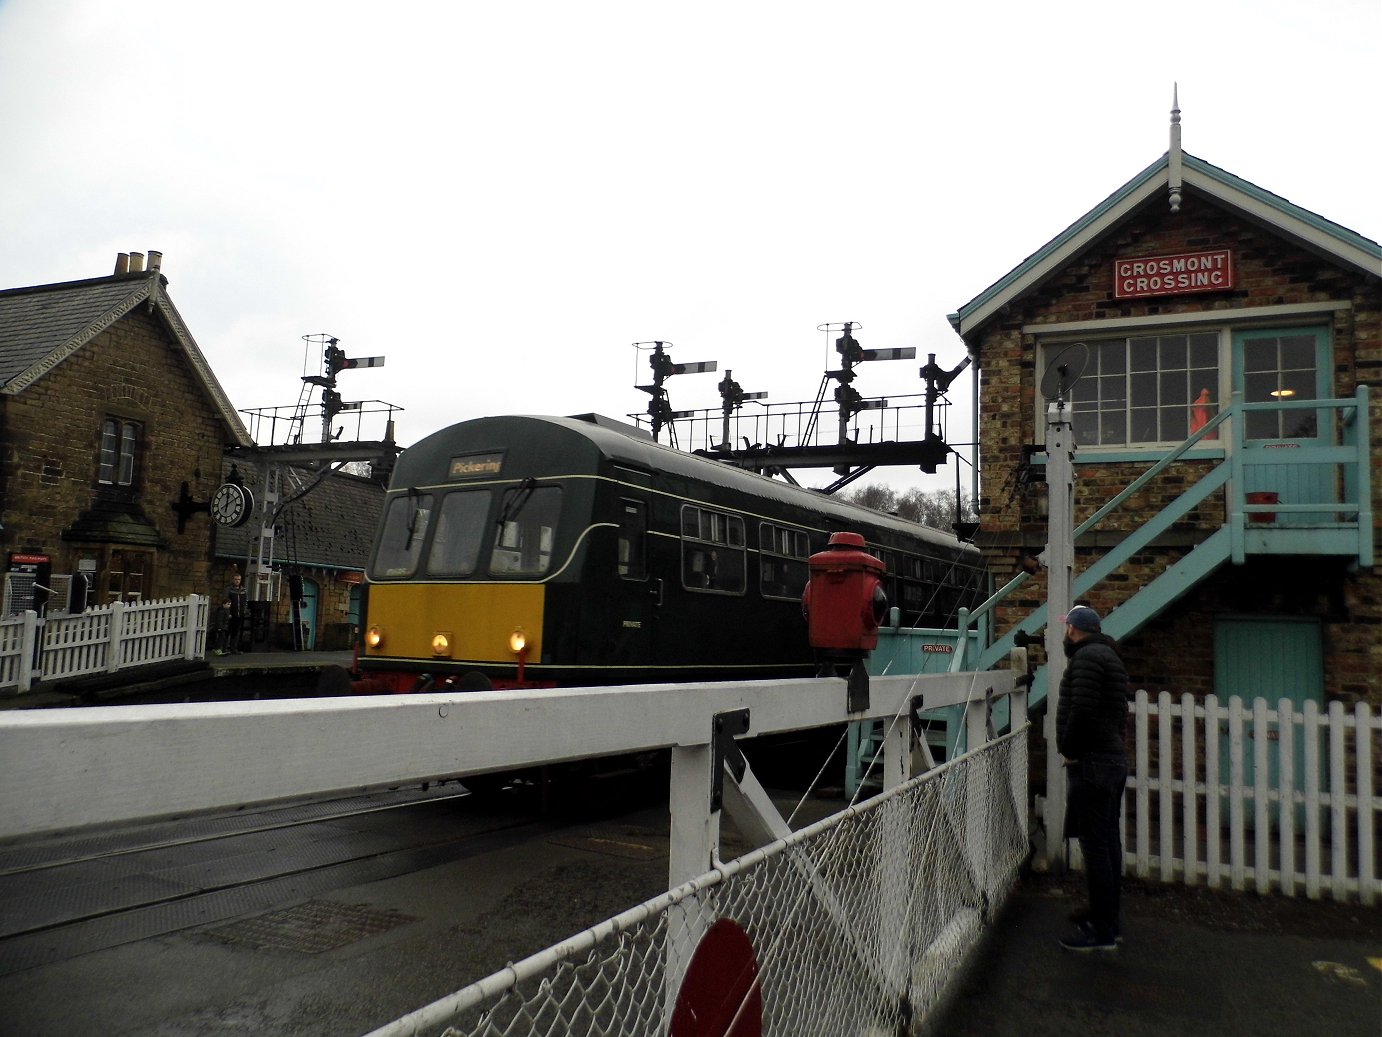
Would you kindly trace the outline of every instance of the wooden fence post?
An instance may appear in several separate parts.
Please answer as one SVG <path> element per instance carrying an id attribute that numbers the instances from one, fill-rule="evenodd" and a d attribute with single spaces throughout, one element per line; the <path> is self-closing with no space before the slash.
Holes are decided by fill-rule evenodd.
<path id="1" fill-rule="evenodd" d="M 121 601 L 113 601 L 110 606 L 110 618 L 106 648 L 107 655 L 105 668 L 107 673 L 114 673 L 119 669 L 124 629 L 124 618 L 125 604 Z"/>

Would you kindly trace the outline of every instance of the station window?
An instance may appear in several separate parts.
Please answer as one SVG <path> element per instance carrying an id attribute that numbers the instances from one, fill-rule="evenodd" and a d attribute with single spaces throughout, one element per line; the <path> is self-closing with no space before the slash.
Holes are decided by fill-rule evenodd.
<path id="1" fill-rule="evenodd" d="M 647 528 L 646 503 L 622 498 L 620 505 L 618 536 L 618 572 L 621 577 L 632 580 L 644 580 L 647 575 L 646 552 L 646 534 Z"/>
<path id="2" fill-rule="evenodd" d="M 492 494 L 487 490 L 454 491 L 442 497 L 427 563 L 427 572 L 434 576 L 471 576 L 477 568 L 480 549 L 486 533 Z"/>
<path id="3" fill-rule="evenodd" d="M 407 578 L 416 572 L 423 544 L 430 521 L 433 505 L 433 495 L 410 492 L 396 496 L 389 501 L 370 573 L 375 578 L 390 579 Z"/>
<path id="4" fill-rule="evenodd" d="M 763 522 L 759 525 L 760 549 L 760 590 L 763 596 L 800 600 L 809 579 L 810 542 L 808 534 L 804 531 Z"/>
<path id="5" fill-rule="evenodd" d="M 695 506 L 687 505 L 682 508 L 682 582 L 687 588 L 726 593 L 742 594 L 745 589 L 745 549 L 744 526 L 742 517 Z"/>
<path id="6" fill-rule="evenodd" d="M 136 457 L 139 444 L 139 426 L 134 422 L 111 419 L 104 420 L 102 427 L 100 455 L 98 471 L 98 482 L 105 485 L 130 486 L 134 483 Z"/>
<path id="7" fill-rule="evenodd" d="M 490 561 L 490 572 L 494 575 L 536 576 L 545 574 L 551 566 L 562 493 L 558 487 L 528 487 L 507 491 L 502 503 L 497 535 Z"/>

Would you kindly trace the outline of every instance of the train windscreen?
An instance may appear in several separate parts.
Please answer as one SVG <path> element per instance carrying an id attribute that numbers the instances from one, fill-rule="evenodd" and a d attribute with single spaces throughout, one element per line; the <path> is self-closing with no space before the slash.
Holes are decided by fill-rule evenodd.
<path id="1" fill-rule="evenodd" d="M 442 577 L 470 576 L 475 572 L 485 536 L 492 497 L 490 490 L 467 490 L 448 493 L 442 500 L 435 525 L 435 529 L 426 567 L 428 575 Z"/>
<path id="2" fill-rule="evenodd" d="M 507 494 L 497 526 L 497 534 L 490 561 L 490 574 L 533 576 L 545 574 L 550 569 L 561 501 L 561 490 L 556 487 L 542 487 L 534 489 L 528 488 Z"/>
<path id="3" fill-rule="evenodd" d="M 371 572 L 372 577 L 382 579 L 410 578 L 416 572 L 422 546 L 430 521 L 433 505 L 433 495 L 410 492 L 393 498 L 388 505 Z"/>

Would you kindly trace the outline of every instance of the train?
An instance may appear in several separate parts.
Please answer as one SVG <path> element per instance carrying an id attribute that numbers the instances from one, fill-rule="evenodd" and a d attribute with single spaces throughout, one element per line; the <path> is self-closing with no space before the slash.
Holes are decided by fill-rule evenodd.
<path id="1" fill-rule="evenodd" d="M 366 574 L 366 605 L 356 691 L 377 693 L 808 677 L 817 672 L 801 604 L 812 554 L 825 549 L 832 532 L 858 532 L 887 568 L 887 595 L 907 626 L 953 626 L 957 609 L 983 600 L 988 581 L 979 550 L 949 534 L 657 442 L 647 431 L 615 419 L 589 413 L 567 417 L 520 415 L 482 417 L 443 428 L 403 451 L 396 462 Z"/>

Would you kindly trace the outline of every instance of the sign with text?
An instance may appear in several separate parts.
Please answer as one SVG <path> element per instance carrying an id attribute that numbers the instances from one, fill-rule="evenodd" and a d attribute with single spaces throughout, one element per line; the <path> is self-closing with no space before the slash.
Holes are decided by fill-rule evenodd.
<path id="1" fill-rule="evenodd" d="M 1233 268 L 1231 251 L 1226 249 L 1155 257 L 1114 259 L 1114 296 L 1121 299 L 1173 295 L 1226 290 L 1233 287 Z"/>
<path id="2" fill-rule="evenodd" d="M 501 451 L 496 453 L 472 454 L 451 458 L 448 474 L 451 479 L 468 478 L 499 475 L 502 471 L 504 455 Z"/>

